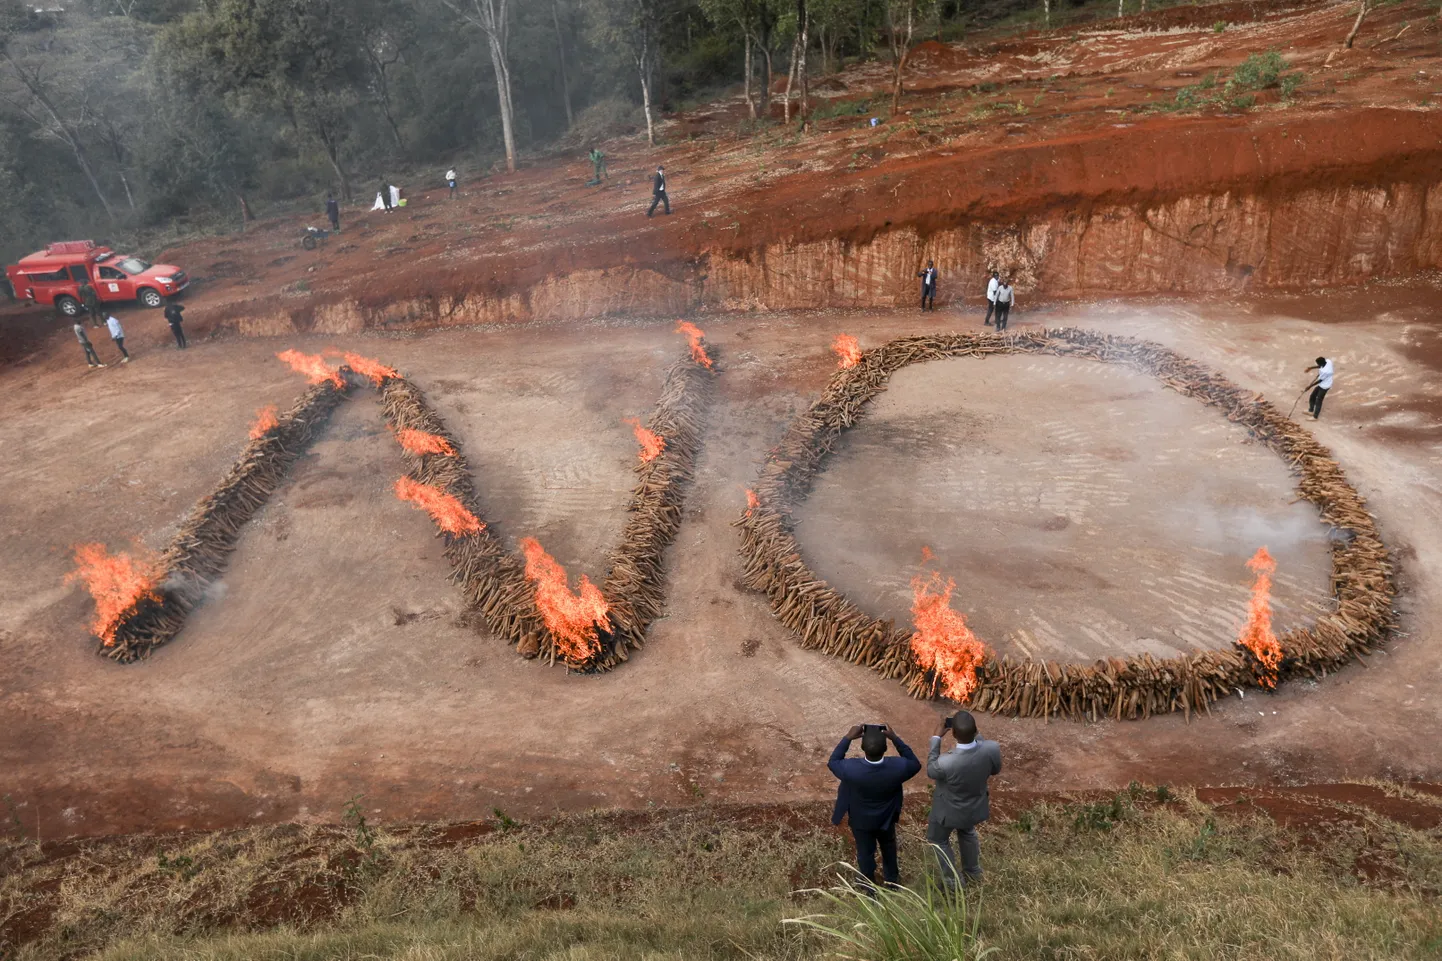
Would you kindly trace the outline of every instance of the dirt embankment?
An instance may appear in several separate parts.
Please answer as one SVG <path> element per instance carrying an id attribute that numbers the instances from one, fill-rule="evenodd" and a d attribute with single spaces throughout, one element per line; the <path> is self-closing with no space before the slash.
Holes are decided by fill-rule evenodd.
<path id="1" fill-rule="evenodd" d="M 1442 112 L 1431 108 L 1430 79 L 1442 66 L 1433 18 L 1402 29 L 1423 8 L 1410 0 L 1375 12 L 1357 49 L 1338 54 L 1350 12 L 1334 4 L 1225 4 L 1117 22 L 1085 33 L 1043 34 L 970 47 L 927 44 L 918 49 L 901 114 L 888 116 L 886 64 L 861 64 L 820 83 L 809 131 L 746 131 L 739 97 L 663 123 L 667 147 L 650 149 L 635 139 L 607 144 L 613 178 L 599 189 L 583 187 L 590 167 L 554 156 L 517 173 L 471 182 L 455 204 L 420 190 L 398 215 L 348 211 L 345 233 L 314 253 L 298 250 L 299 224 L 287 221 L 165 253 L 196 276 L 194 322 L 257 335 L 421 327 L 721 309 L 892 306 L 910 302 L 919 266 L 933 258 L 942 271 L 941 300 L 973 296 L 991 266 L 1011 273 L 1021 298 L 1338 286 L 1442 266 Z M 1230 101 L 1184 112 L 1174 109 L 1179 88 L 1218 93 L 1248 53 L 1280 50 L 1301 83 L 1289 101 L 1269 87 L 1247 108 Z M 656 163 L 666 164 L 676 215 L 645 218 Z"/>

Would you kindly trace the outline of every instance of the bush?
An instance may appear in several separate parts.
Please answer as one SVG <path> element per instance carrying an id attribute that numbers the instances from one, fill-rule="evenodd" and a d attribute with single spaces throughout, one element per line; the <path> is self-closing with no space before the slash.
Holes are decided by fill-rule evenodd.
<path id="1" fill-rule="evenodd" d="M 613 97 L 600 100 L 582 111 L 569 131 L 557 141 L 558 146 L 569 148 L 587 145 L 610 138 L 634 133 L 644 128 L 645 121 L 642 109 L 626 100 Z"/>
<path id="2" fill-rule="evenodd" d="M 1235 90 L 1261 90 L 1278 85 L 1283 71 L 1287 65 L 1278 51 L 1273 50 L 1263 54 L 1251 54 L 1236 68 L 1229 82 L 1229 87 Z"/>

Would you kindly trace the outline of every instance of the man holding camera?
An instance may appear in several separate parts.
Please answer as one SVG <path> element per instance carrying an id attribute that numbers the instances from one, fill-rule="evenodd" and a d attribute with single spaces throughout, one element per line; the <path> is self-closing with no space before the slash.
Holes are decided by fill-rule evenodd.
<path id="1" fill-rule="evenodd" d="M 884 881 L 895 885 L 899 880 L 896 839 L 896 826 L 903 805 L 903 784 L 919 772 L 922 766 L 914 753 L 886 724 L 854 725 L 841 740 L 829 759 L 828 767 L 840 782 L 832 823 L 838 824 L 847 815 L 856 846 L 858 868 L 868 884 L 874 883 L 876 847 L 880 846 Z M 860 736 L 863 758 L 846 758 L 850 745 Z M 887 741 L 895 745 L 899 756 L 886 757 Z"/>
<path id="2" fill-rule="evenodd" d="M 964 879 L 960 882 L 980 881 L 982 874 L 976 825 L 989 819 L 989 800 L 988 779 L 1002 770 L 999 743 L 978 738 L 975 720 L 971 713 L 963 710 L 950 718 L 943 718 L 936 734 L 931 738 L 926 772 L 935 782 L 932 806 L 927 831 L 927 841 L 936 847 L 944 882 L 953 888 L 959 881 L 950 837 L 957 833 Z M 948 754 L 941 754 L 942 740 L 949 729 L 957 744 Z"/>

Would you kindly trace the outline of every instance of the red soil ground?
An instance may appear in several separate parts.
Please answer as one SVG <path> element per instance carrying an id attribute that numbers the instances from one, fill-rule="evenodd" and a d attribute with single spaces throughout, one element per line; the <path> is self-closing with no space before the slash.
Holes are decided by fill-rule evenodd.
<path id="1" fill-rule="evenodd" d="M 256 406 L 289 400 L 298 385 L 271 357 L 278 348 L 344 346 L 406 367 L 443 407 L 508 533 L 540 529 L 572 572 L 593 569 L 621 520 L 632 448 L 621 418 L 648 410 L 676 339 L 665 329 L 601 320 L 571 327 L 303 335 L 324 306 L 349 300 L 368 308 L 367 327 L 427 328 L 472 291 L 526 297 L 548 277 L 639 263 L 692 279 L 708 252 L 830 237 L 856 242 L 898 225 L 938 228 L 938 210 L 1010 217 L 1021 210 L 1221 190 L 1431 177 L 1441 116 L 1428 105 L 1438 50 L 1433 8 L 1406 1 L 1374 13 L 1356 50 L 1332 58 L 1350 16 L 1345 6 L 1244 4 L 1162 12 L 1136 24 L 959 49 L 923 48 L 905 105 L 912 122 L 862 128 L 857 116 L 819 119 L 808 137 L 737 135 L 744 107 L 736 100 L 662 126 L 669 145 L 651 151 L 633 139 L 608 145 L 614 178 L 603 191 L 582 188 L 590 168 L 571 158 L 542 158 L 516 174 L 470 181 L 460 202 L 414 189 L 415 206 L 393 215 L 348 211 L 345 232 L 315 253 L 301 252 L 297 217 L 165 252 L 199 278 L 189 298 L 193 350 L 170 353 L 158 314 L 127 312 L 136 364 L 82 376 L 75 345 L 32 312 L 35 337 L 7 339 L 0 444 L 13 458 L 0 482 L 8 548 L 0 560 L 0 762 L 24 823 L 37 818 L 46 836 L 333 817 L 345 796 L 370 790 L 391 819 L 480 815 L 496 803 L 516 812 L 723 799 L 812 799 L 829 788 L 819 761 L 853 720 L 883 713 L 918 740 L 936 714 L 880 677 L 797 649 L 756 596 L 736 588 L 732 519 L 763 452 L 829 374 L 829 337 L 844 328 L 870 344 L 918 330 L 918 316 L 890 311 L 747 315 L 705 319 L 728 367 L 686 523 L 671 556 L 673 609 L 642 656 L 607 678 L 571 678 L 523 661 L 467 628 L 427 525 L 387 492 L 396 461 L 366 402 L 350 403 L 246 538 L 218 595 L 169 649 L 130 669 L 95 659 L 83 634 L 89 603 L 63 580 L 75 542 L 163 544 L 181 516 L 230 464 Z M 1276 400 L 1290 399 L 1311 356 L 1337 353 L 1347 374 L 1318 430 L 1372 503 L 1403 563 L 1402 635 L 1368 665 L 1255 702 L 1230 702 L 1199 724 L 1049 725 L 988 717 L 987 729 L 1009 745 L 1008 788 L 1085 789 L 1142 781 L 1276 785 L 1365 776 L 1441 779 L 1442 676 L 1434 626 L 1442 609 L 1442 519 L 1434 499 L 1442 429 L 1435 291 L 1425 287 L 1274 300 L 1080 305 L 1015 321 L 1075 323 L 1160 339 Z M 1136 112 L 1204 74 L 1276 45 L 1309 76 L 1297 105 L 1226 115 Z M 646 222 L 648 167 L 666 162 L 678 214 Z M 856 99 L 874 94 L 885 66 L 871 64 L 827 82 L 828 95 Z M 278 312 L 303 333 L 293 341 L 228 337 L 233 330 L 263 333 Z M 1156 30 L 1192 16 L 1235 24 L 1223 34 Z M 665 312 L 643 289 L 613 312 Z M 975 324 L 950 312 L 926 323 Z"/>

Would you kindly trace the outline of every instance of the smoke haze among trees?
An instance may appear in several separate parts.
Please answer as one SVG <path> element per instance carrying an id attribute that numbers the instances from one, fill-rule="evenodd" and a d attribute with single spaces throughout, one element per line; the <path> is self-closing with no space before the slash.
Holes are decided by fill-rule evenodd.
<path id="1" fill-rule="evenodd" d="M 314 198 L 317 207 L 327 191 L 364 201 L 374 196 L 382 176 L 417 170 L 459 165 L 466 177 L 503 169 L 545 150 L 582 148 L 594 139 L 625 132 L 652 133 L 664 114 L 728 88 L 746 92 L 753 116 L 782 118 L 774 103 L 792 89 L 784 115 L 796 121 L 809 78 L 837 69 L 844 58 L 892 55 L 891 23 L 923 40 L 965 21 L 968 12 L 953 0 L 416 0 L 0 0 L 0 232 L 7 260 L 55 239 L 129 236 L 163 227 L 178 232 L 226 223 L 235 227 L 270 204 Z"/>

